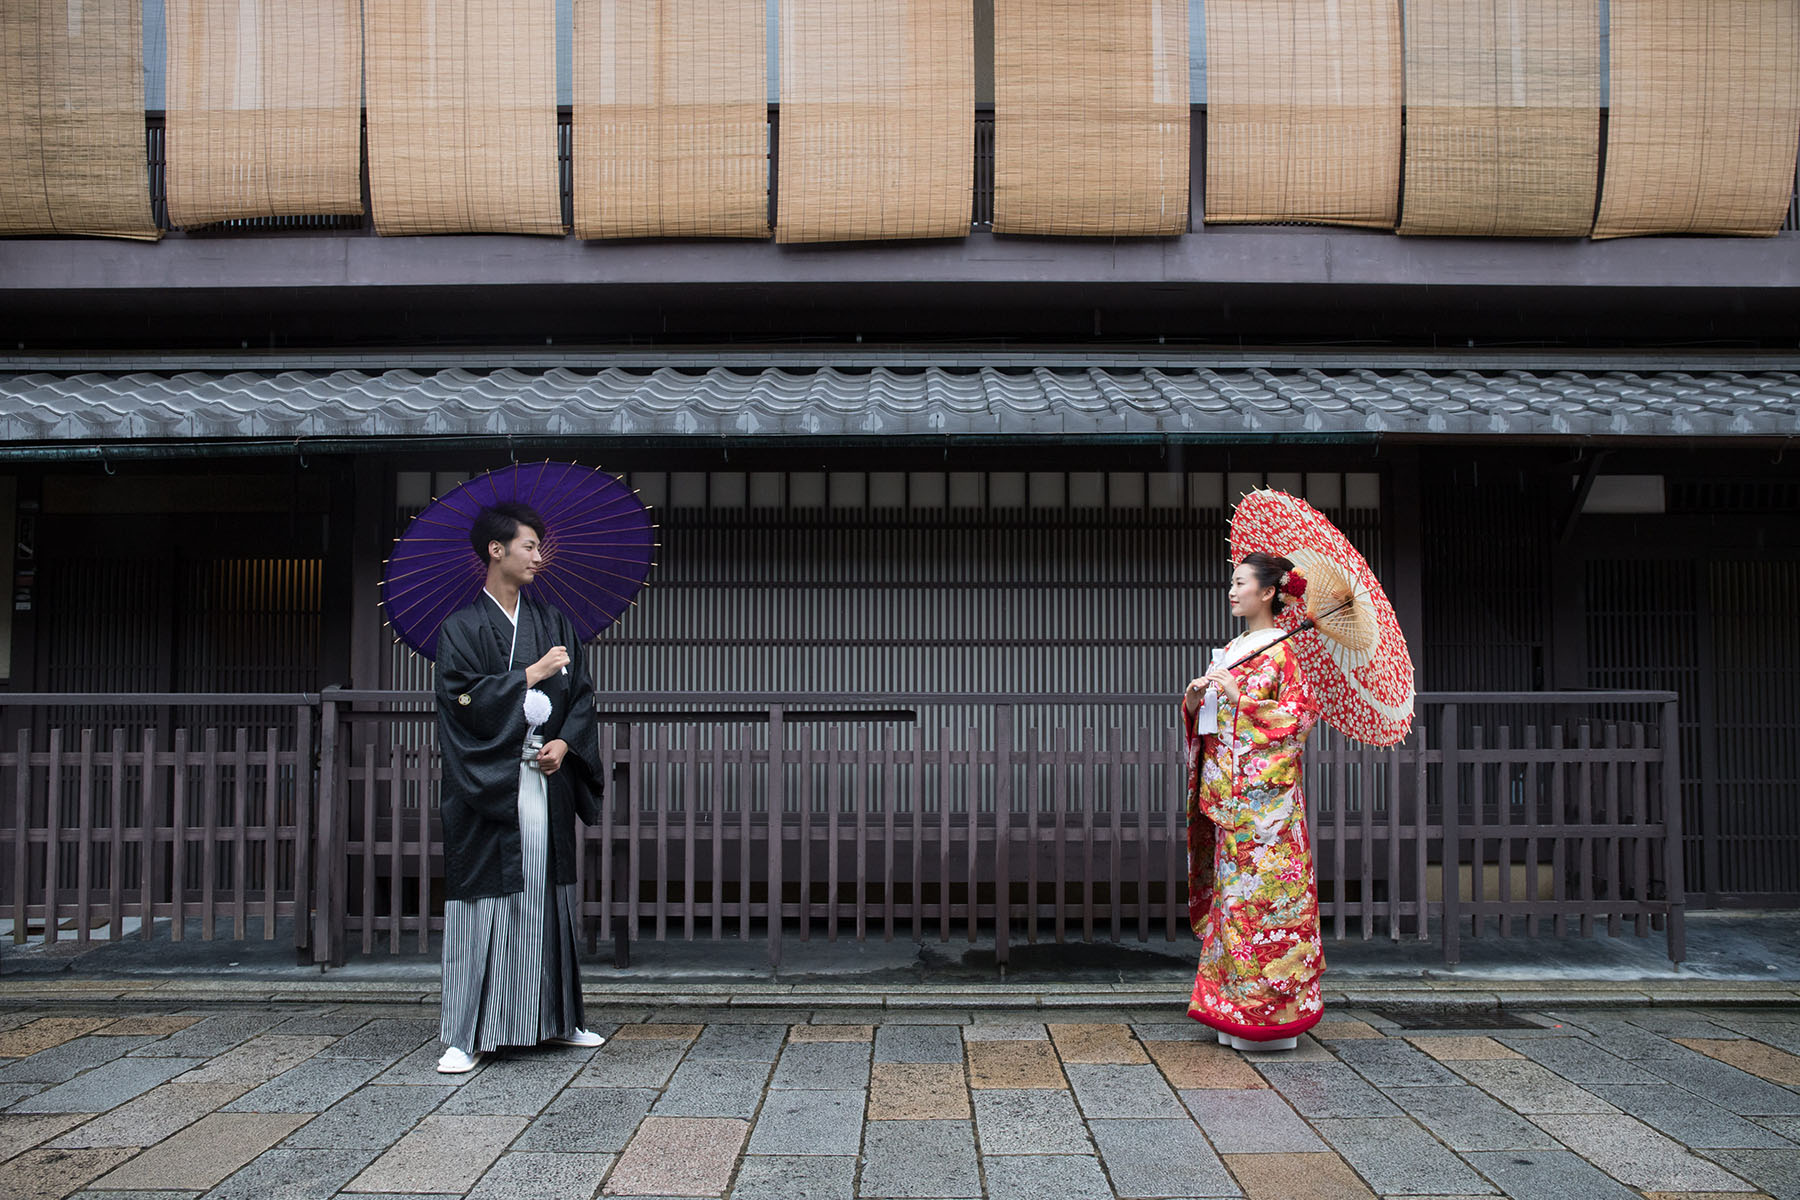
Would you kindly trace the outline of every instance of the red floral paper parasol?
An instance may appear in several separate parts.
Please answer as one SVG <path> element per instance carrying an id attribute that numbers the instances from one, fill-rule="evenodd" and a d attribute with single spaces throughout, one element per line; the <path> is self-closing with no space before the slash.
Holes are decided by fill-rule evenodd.
<path id="1" fill-rule="evenodd" d="M 1230 552 L 1235 563 L 1254 552 L 1289 558 L 1304 581 L 1280 589 L 1301 602 L 1288 604 L 1274 620 L 1290 633 L 1308 684 L 1327 723 L 1352 738 L 1377 746 L 1394 745 L 1409 733 L 1414 709 L 1413 668 L 1406 642 L 1388 598 L 1366 561 L 1329 519 L 1302 500 L 1281 491 L 1262 489 L 1246 494 L 1233 511 Z"/>
<path id="2" fill-rule="evenodd" d="M 569 617 L 583 643 L 592 639 L 622 616 L 644 584 L 656 550 L 654 527 L 635 492 L 610 473 L 576 464 L 547 462 L 511 465 L 467 480 L 418 514 L 395 545 L 381 587 L 383 608 L 399 639 L 423 656 L 435 660 L 438 631 L 446 617 L 480 596 L 486 572 L 468 540 L 479 511 L 502 501 L 523 501 L 537 510 L 547 525 L 542 551 L 544 565 L 531 588 Z"/>

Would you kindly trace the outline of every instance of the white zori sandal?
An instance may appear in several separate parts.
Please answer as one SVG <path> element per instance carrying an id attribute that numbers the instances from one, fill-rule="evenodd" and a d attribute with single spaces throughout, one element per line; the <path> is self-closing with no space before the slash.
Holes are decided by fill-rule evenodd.
<path id="1" fill-rule="evenodd" d="M 590 1048 L 604 1045 L 605 1038 L 595 1033 L 577 1027 L 572 1033 L 567 1036 L 554 1037 L 546 1040 L 554 1044 Z"/>
<path id="2" fill-rule="evenodd" d="M 480 1053 L 471 1054 L 455 1047 L 449 1047 L 438 1061 L 436 1069 L 441 1074 L 462 1074 L 473 1070 L 479 1063 L 482 1056 Z"/>

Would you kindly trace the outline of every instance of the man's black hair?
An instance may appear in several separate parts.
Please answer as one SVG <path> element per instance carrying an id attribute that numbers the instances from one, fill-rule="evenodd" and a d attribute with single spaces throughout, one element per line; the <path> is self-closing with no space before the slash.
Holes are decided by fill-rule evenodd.
<path id="1" fill-rule="evenodd" d="M 522 502 L 513 501 L 482 508 L 471 528 L 470 541 L 476 555 L 485 568 L 489 563 L 488 546 L 494 541 L 507 545 L 517 536 L 520 526 L 528 527 L 537 534 L 540 543 L 546 538 L 546 531 L 543 519 L 532 507 Z"/>

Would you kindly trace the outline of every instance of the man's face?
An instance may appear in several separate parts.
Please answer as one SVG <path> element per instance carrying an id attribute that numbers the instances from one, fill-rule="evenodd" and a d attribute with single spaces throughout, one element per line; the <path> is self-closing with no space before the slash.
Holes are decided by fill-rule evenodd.
<path id="1" fill-rule="evenodd" d="M 517 587 L 523 587 L 531 583 L 542 566 L 541 548 L 538 536 L 529 526 L 520 525 L 513 539 L 509 543 L 493 542 L 489 544 L 490 564 L 508 582 Z"/>

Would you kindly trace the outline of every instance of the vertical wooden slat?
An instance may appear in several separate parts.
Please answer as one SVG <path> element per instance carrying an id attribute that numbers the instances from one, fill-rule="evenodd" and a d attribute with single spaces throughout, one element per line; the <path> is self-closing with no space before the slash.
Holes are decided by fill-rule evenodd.
<path id="1" fill-rule="evenodd" d="M 912 916 L 912 936 L 914 941 L 923 941 L 925 916 L 923 898 L 924 882 L 923 816 L 924 780 L 927 768 L 926 741 L 922 725 L 914 738 L 910 777 L 912 841 L 912 876 L 911 880 Z"/>
<path id="2" fill-rule="evenodd" d="M 148 941 L 153 937 L 156 867 L 159 856 L 157 845 L 157 829 L 160 822 L 156 812 L 156 781 L 159 776 L 157 761 L 157 731 L 154 725 L 143 730 L 143 776 L 139 834 L 140 854 L 140 939 Z M 26 733 L 21 731 L 21 768 L 23 772 Z M 21 928 L 23 924 L 23 911 L 21 906 Z"/>
<path id="3" fill-rule="evenodd" d="M 1496 736 L 1496 748 L 1499 752 L 1498 791 L 1496 798 L 1498 861 L 1499 934 L 1503 937 L 1510 937 L 1513 933 L 1511 907 L 1513 899 L 1511 877 L 1512 868 L 1511 807 L 1511 757 L 1508 752 L 1510 748 L 1511 728 L 1509 724 L 1500 724 Z"/>
<path id="4" fill-rule="evenodd" d="M 602 726 L 604 731 L 601 752 L 603 774 L 600 801 L 601 824 L 600 839 L 600 921 L 598 934 L 601 939 L 610 941 L 623 936 L 614 926 L 614 841 L 617 803 L 616 776 L 618 725 Z"/>
<path id="5" fill-rule="evenodd" d="M 1155 732 L 1149 729 L 1139 729 L 1138 771 L 1136 792 L 1138 857 L 1138 941 L 1145 942 L 1149 941 L 1150 919 L 1150 862 L 1152 855 L 1149 819 L 1153 751 Z"/>
<path id="6" fill-rule="evenodd" d="M 711 933 L 714 941 L 721 940 L 723 935 L 724 897 L 724 803 L 726 788 L 725 732 L 723 728 L 715 728 L 713 735 L 712 756 L 712 786 L 709 792 L 709 828 L 711 852 Z"/>
<path id="7" fill-rule="evenodd" d="M 1650 930 L 1650 914 L 1647 906 L 1653 900 L 1649 867 L 1649 837 L 1640 831 L 1631 841 L 1634 889 L 1630 897 L 1636 910 L 1634 932 L 1637 937 L 1646 937 Z M 1645 830 L 1654 823 L 1648 802 L 1648 762 L 1641 758 L 1630 767 L 1631 783 L 1625 820 L 1638 830 Z M 1647 728 L 1635 722 L 1630 728 L 1629 747 L 1642 753 L 1648 746 Z"/>
<path id="8" fill-rule="evenodd" d="M 812 813 L 815 797 L 814 770 L 814 741 L 816 726 L 809 724 L 802 727 L 799 747 L 801 785 L 799 827 L 799 876 L 798 923 L 799 939 L 803 942 L 810 941 L 811 913 L 812 864 L 814 850 Z"/>
<path id="9" fill-rule="evenodd" d="M 92 728 L 83 728 L 79 740 L 77 854 L 77 925 L 76 938 L 79 944 L 88 943 L 90 932 L 90 901 L 92 818 L 94 799 L 94 739 Z"/>
<path id="10" fill-rule="evenodd" d="M 1614 755 L 1609 754 L 1604 768 L 1606 821 L 1612 827 L 1604 841 L 1607 873 L 1605 898 L 1610 902 L 1606 913 L 1608 935 L 1617 939 L 1621 932 L 1620 904 L 1626 899 L 1621 886 L 1621 841 L 1618 830 L 1620 822 L 1620 778 L 1623 768 Z M 1620 745 L 1620 732 L 1616 722 L 1608 722 L 1604 729 L 1605 746 L 1610 751 L 1616 751 Z"/>
<path id="11" fill-rule="evenodd" d="M 691 728 L 683 741 L 681 756 L 683 787 L 683 832 L 684 840 L 683 899 L 682 910 L 684 938 L 690 942 L 694 939 L 697 901 L 696 872 L 697 842 L 695 809 L 697 796 L 697 779 L 700 763 L 700 752 L 697 728 Z"/>
<path id="12" fill-rule="evenodd" d="M 61 809 L 62 728 L 53 724 L 49 731 L 48 753 L 45 777 L 45 801 L 46 823 L 44 882 L 44 922 L 46 943 L 53 944 L 59 939 L 57 901 L 60 881 Z"/>
<path id="13" fill-rule="evenodd" d="M 1552 864 L 1553 899 L 1560 902 L 1567 900 L 1568 839 L 1561 834 L 1560 827 L 1568 822 L 1568 799 L 1566 790 L 1571 772 L 1566 772 L 1563 760 L 1558 756 L 1551 766 Z M 1559 902 L 1553 916 L 1552 933 L 1559 938 L 1567 935 L 1567 914 Z M 1550 731 L 1550 749 L 1560 751 L 1564 744 L 1564 731 L 1562 725 L 1554 725 Z"/>
<path id="14" fill-rule="evenodd" d="M 295 751 L 295 835 L 294 922 L 299 948 L 306 948 L 311 942 L 309 909 L 314 895 L 311 873 L 312 837 L 311 770 L 313 711 L 309 705 L 301 705 L 297 711 Z M 322 753 L 319 762 L 319 774 L 322 786 L 332 768 L 330 755 Z M 272 829 L 276 826 L 275 783 L 272 773 L 270 789 L 270 821 Z M 274 734 L 271 730 L 271 745 L 273 754 Z"/>
<path id="15" fill-rule="evenodd" d="M 939 862 L 938 883 L 938 907 L 940 941 L 947 942 L 950 937 L 951 920 L 950 881 L 951 834 L 950 827 L 950 801 L 952 785 L 952 727 L 942 724 L 939 728 L 938 756 L 939 762 L 937 798 Z"/>
<path id="16" fill-rule="evenodd" d="M 371 735 L 363 744 L 362 836 L 360 850 L 362 885 L 361 909 L 362 951 L 365 956 L 372 954 L 376 922 L 374 894 L 376 839 L 375 835 L 378 782 L 374 756 L 375 750 L 374 740 Z"/>
<path id="17" fill-rule="evenodd" d="M 13 935 L 16 944 L 24 944 L 28 939 L 27 896 L 29 877 L 28 849 L 30 826 L 30 727 L 24 726 L 19 729 L 15 745 L 16 767 L 14 782 L 15 825 L 13 876 Z"/>
<path id="18" fill-rule="evenodd" d="M 1013 752 L 1017 714 L 1014 706 L 1002 705 L 995 711 L 994 864 L 994 912 L 996 959 L 1003 969 L 1010 957 L 1011 901 L 1011 812 L 1014 789 Z M 975 923 L 971 918 L 971 937 Z M 971 896 L 972 913 L 975 899 Z"/>
<path id="19" fill-rule="evenodd" d="M 1374 894 L 1374 850 L 1373 813 L 1377 782 L 1373 752 L 1364 744 L 1357 749 L 1360 804 L 1360 848 L 1359 863 L 1360 921 L 1363 940 L 1371 940 L 1376 912 Z"/>
<path id="20" fill-rule="evenodd" d="M 767 875 L 768 883 L 768 935 L 771 966 L 779 967 L 781 960 L 784 916 L 782 899 L 784 819 L 786 804 L 785 737 L 785 711 L 778 705 L 771 707 L 769 718 L 769 771 L 768 794 L 769 822 Z"/>
<path id="21" fill-rule="evenodd" d="M 233 863 L 233 940 L 245 940 L 248 911 L 247 891 L 248 887 L 247 842 L 249 819 L 249 730 L 241 725 L 237 731 L 237 744 L 234 759 L 234 819 L 232 823 Z"/>
<path id="22" fill-rule="evenodd" d="M 116 946 L 123 936 L 125 876 L 123 851 L 125 775 L 125 730 L 116 727 L 112 732 L 110 761 L 111 783 L 111 803 L 107 834 L 109 849 L 110 908 L 108 921 L 109 939 Z"/>
<path id="23" fill-rule="evenodd" d="M 641 874 L 641 809 L 644 784 L 643 776 L 649 756 L 647 749 L 649 734 L 646 726 L 634 723 L 628 729 L 628 829 L 625 924 L 622 930 L 615 931 L 615 938 L 636 939 L 639 935 L 639 901 Z"/>
<path id="24" fill-rule="evenodd" d="M 173 745 L 170 895 L 171 899 L 171 942 L 178 942 L 184 939 L 186 888 L 186 856 L 188 837 L 188 779 L 189 753 L 188 730 L 184 727 L 175 731 Z"/>
<path id="25" fill-rule="evenodd" d="M 411 753 L 411 768 L 414 784 L 413 793 L 417 798 L 414 821 L 417 880 L 416 890 L 417 924 L 417 953 L 428 953 L 432 928 L 431 882 L 433 878 L 431 806 L 431 767 L 429 751 L 422 745 Z M 577 922 L 584 923 L 585 917 L 578 905 Z M 585 892 L 578 888 L 577 896 L 584 896 Z M 578 852 L 578 860 L 586 856 Z M 584 838 L 589 831 L 583 830 Z"/>
<path id="26" fill-rule="evenodd" d="M 966 840 L 965 846 L 967 939 L 971 945 L 977 941 L 977 914 L 978 908 L 980 849 L 980 822 L 981 770 L 982 760 L 988 756 L 980 749 L 981 733 L 979 727 L 971 726 L 967 732 L 967 772 L 964 805 Z"/>
<path id="27" fill-rule="evenodd" d="M 1668 906 L 1667 933 L 1669 957 L 1677 964 L 1685 960 L 1685 888 L 1683 874 L 1682 806 L 1680 752 L 1680 730 L 1678 701 L 1671 700 L 1662 705 L 1661 718 L 1662 789 L 1661 800 L 1661 818 L 1664 829 L 1665 883 Z"/>
<path id="28" fill-rule="evenodd" d="M 654 766 L 655 776 L 650 788 L 651 801 L 655 809 L 656 830 L 655 861 L 654 936 L 657 941 L 665 941 L 667 936 L 670 851 L 668 828 L 669 807 L 673 792 L 672 782 L 675 738 L 674 730 L 661 730 L 651 727 L 647 734 L 647 760 Z"/>
<path id="29" fill-rule="evenodd" d="M 751 732 L 747 729 L 740 732 L 738 801 L 740 842 L 739 851 L 739 935 L 741 940 L 748 941 L 751 915 L 752 861 L 751 811 L 754 804 L 754 782 Z"/>
<path id="30" fill-rule="evenodd" d="M 866 941 L 869 886 L 867 868 L 867 813 L 869 802 L 869 766 L 872 759 L 869 728 L 859 725 L 856 729 L 852 760 L 855 772 L 854 803 L 856 807 L 855 818 L 855 858 L 856 862 L 855 915 L 856 937 L 859 943 Z"/>
<path id="31" fill-rule="evenodd" d="M 1106 742 L 1103 730 L 1094 729 L 1085 731 L 1084 743 L 1093 747 L 1093 753 L 1089 761 L 1083 765 L 1083 783 L 1081 799 L 1084 811 L 1082 914 L 1083 941 L 1093 942 L 1096 898 L 1095 863 L 1095 841 L 1099 834 L 1097 806 L 1103 777 Z"/>
<path id="32" fill-rule="evenodd" d="M 896 733 L 883 739 L 879 776 L 884 840 L 883 851 L 883 935 L 885 941 L 892 941 L 895 933 L 896 899 L 895 810 L 900 799 L 899 764 L 896 752 Z"/>
<path id="33" fill-rule="evenodd" d="M 1460 757 L 1458 753 L 1458 705 L 1446 704 L 1440 717 L 1440 757 L 1442 765 L 1442 840 L 1441 865 L 1443 908 L 1441 924 L 1445 962 L 1453 964 L 1460 960 L 1460 907 L 1458 874 L 1461 855 L 1459 820 Z"/>
<path id="34" fill-rule="evenodd" d="M 1586 832 L 1577 841 L 1576 857 L 1579 882 L 1578 896 L 1582 903 L 1579 924 L 1580 936 L 1591 937 L 1593 924 L 1592 902 L 1594 898 L 1595 839 Z M 1593 825 L 1592 787 L 1593 763 L 1584 753 L 1575 772 L 1577 792 L 1577 820 L 1584 828 Z M 1590 723 L 1582 722 L 1577 733 L 1577 748 L 1584 752 L 1592 749 L 1592 731 Z"/>
<path id="35" fill-rule="evenodd" d="M 1537 725 L 1531 724 L 1524 728 L 1524 744 L 1527 761 L 1524 776 L 1525 811 L 1524 821 L 1529 831 L 1525 839 L 1525 873 L 1526 899 L 1534 904 L 1538 901 L 1538 864 L 1540 841 L 1538 788 L 1539 784 L 1539 766 L 1536 759 L 1539 750 Z M 1534 908 L 1525 919 L 1526 935 L 1536 937 L 1539 932 L 1539 917 Z"/>
<path id="36" fill-rule="evenodd" d="M 396 741 L 390 748 L 389 775 L 389 882 L 390 904 L 389 954 L 399 955 L 404 919 L 404 886 L 403 835 L 405 816 L 405 785 L 403 747 Z"/>
<path id="37" fill-rule="evenodd" d="M 1185 739 L 1181 730 L 1171 729 L 1167 731 L 1163 757 L 1167 778 L 1163 791 L 1165 798 L 1165 829 L 1167 862 L 1165 906 L 1167 927 L 1166 940 L 1172 943 L 1178 939 L 1185 912 L 1182 890 L 1186 883 L 1184 838 L 1186 774 L 1184 757 Z"/>
<path id="38" fill-rule="evenodd" d="M 839 825 L 839 810 L 841 802 L 839 773 L 842 766 L 842 729 L 834 726 L 830 731 L 826 747 L 827 792 L 827 859 L 826 882 L 827 926 L 828 942 L 836 942 L 838 930 L 838 900 L 840 840 Z"/>
<path id="39" fill-rule="evenodd" d="M 1346 936 L 1347 914 L 1345 815 L 1347 800 L 1346 774 L 1342 740 L 1334 738 L 1332 742 L 1332 752 L 1324 765 L 1332 782 L 1332 813 L 1334 896 L 1333 906 L 1335 938 L 1341 942 Z"/>
<path id="40" fill-rule="evenodd" d="M 203 739 L 203 759 L 201 773 L 201 824 L 203 836 L 201 855 L 201 936 L 204 941 L 214 940 L 214 922 L 216 863 L 218 838 L 219 777 L 219 731 L 217 727 L 207 727 Z"/>
<path id="41" fill-rule="evenodd" d="M 1059 726 L 1055 733 L 1055 748 L 1053 758 L 1054 850 L 1055 888 L 1052 904 L 1055 942 L 1062 945 L 1066 936 L 1067 878 L 1066 863 L 1067 847 L 1066 824 L 1071 741 L 1070 731 L 1067 726 Z"/>

